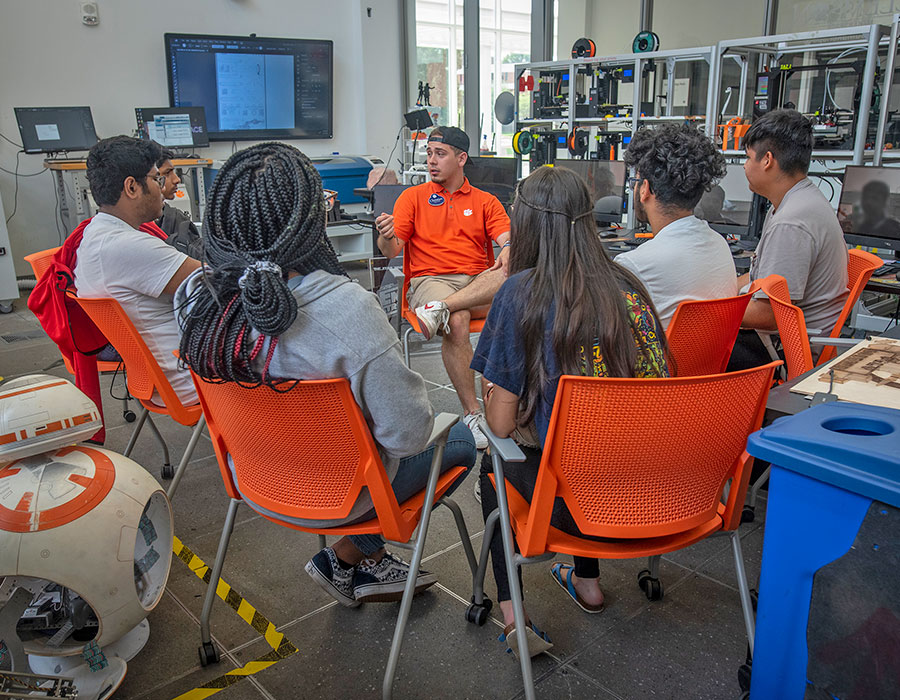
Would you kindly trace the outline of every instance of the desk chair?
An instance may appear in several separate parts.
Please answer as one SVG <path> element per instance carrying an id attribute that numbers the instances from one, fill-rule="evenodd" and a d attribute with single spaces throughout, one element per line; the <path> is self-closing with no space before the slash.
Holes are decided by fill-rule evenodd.
<path id="1" fill-rule="evenodd" d="M 77 302 L 120 354 L 126 367 L 128 391 L 139 401 L 142 407 L 133 433 L 123 454 L 128 457 L 134 448 L 138 436 L 150 412 L 169 416 L 178 423 L 185 426 L 193 426 L 193 431 L 177 468 L 172 470 L 166 450 L 162 477 L 173 479 L 167 490 L 167 496 L 172 499 L 206 423 L 199 403 L 185 406 L 178 397 L 149 348 L 120 304 L 112 298 L 90 298 L 76 297 Z M 162 405 L 155 402 L 154 397 L 161 398 Z"/>
<path id="2" fill-rule="evenodd" d="M 751 292 L 763 291 L 769 299 L 776 321 L 777 328 L 785 358 L 786 378 L 790 381 L 814 368 L 811 350 L 811 341 L 827 345 L 825 349 L 836 353 L 835 346 L 849 347 L 861 341 L 853 339 L 844 339 L 834 334 L 829 338 L 810 337 L 805 323 L 803 311 L 791 302 L 789 290 L 786 279 L 779 275 L 771 275 L 752 283 Z M 752 522 L 755 518 L 755 508 L 759 491 L 768 481 L 772 467 L 768 467 L 750 487 L 748 500 L 743 510 L 742 522 Z M 842 324 L 839 320 L 835 332 L 839 334 Z"/>
<path id="3" fill-rule="evenodd" d="M 208 383 L 192 373 L 230 502 L 202 611 L 200 659 L 204 666 L 220 658 L 210 638 L 209 619 L 238 507 L 245 496 L 269 512 L 256 512 L 279 525 L 320 535 L 320 545 L 324 547 L 324 535 L 380 534 L 396 545 L 413 550 L 410 571 L 400 606 L 383 685 L 383 697 L 389 699 L 425 543 L 432 507 L 437 502 L 447 506 L 453 513 L 471 571 L 475 571 L 475 558 L 460 508 L 442 495 L 466 469 L 458 466 L 438 474 L 448 433 L 459 417 L 449 414 L 437 414 L 429 442 L 435 449 L 426 489 L 401 504 L 395 498 L 369 428 L 345 378 L 299 382 L 289 391 L 276 391 L 265 385 L 251 390 L 232 382 Z M 369 489 L 376 516 L 359 524 L 331 527 L 297 524 L 298 519 L 305 522 L 346 518 L 364 487 Z M 408 543 L 418 525 L 414 544 Z"/>
<path id="4" fill-rule="evenodd" d="M 717 299 L 684 301 L 678 305 L 666 331 L 670 357 L 674 360 L 675 376 L 698 376 L 725 372 L 745 312 L 752 295 L 748 293 L 737 296 Z"/>
<path id="5" fill-rule="evenodd" d="M 699 377 L 660 379 L 634 379 L 563 376 L 560 380 L 531 504 L 511 488 L 504 488 L 503 461 L 524 461 L 525 456 L 511 439 L 500 439 L 488 431 L 498 506 L 486 523 L 479 567 L 473 582 L 473 603 L 466 618 L 480 622 L 470 611 L 485 604 L 483 583 L 491 539 L 499 518 L 520 650 L 527 649 L 523 603 L 517 581 L 517 568 L 523 564 L 547 560 L 554 553 L 609 559 L 651 557 L 649 570 L 639 573 L 639 583 L 651 600 L 663 596 L 658 574 L 659 556 L 688 546 L 716 533 L 730 534 L 747 636 L 752 649 L 755 625 L 737 529 L 750 475 L 751 458 L 745 450 L 748 435 L 761 427 L 768 391 L 777 362 L 749 370 Z M 609 539 L 598 541 L 564 533 L 551 525 L 552 506 L 556 497 L 563 498 L 581 534 Z M 519 654 L 526 698 L 535 698 L 529 653 Z M 709 439 L 710 426 L 715 426 L 716 438 Z M 521 553 L 514 551 L 513 535 Z M 619 420 L 627 412 L 629 421 Z"/>
<path id="6" fill-rule="evenodd" d="M 404 332 L 402 344 L 405 363 L 410 367 L 409 337 L 412 332 L 423 333 L 414 309 L 409 308 L 407 296 L 410 280 L 410 270 L 405 249 L 403 255 L 403 270 L 404 278 L 400 302 L 401 317 L 407 321 L 410 327 Z M 471 319 L 469 333 L 479 333 L 483 328 L 486 318 Z M 486 258 L 487 268 L 493 266 L 495 260 L 492 241 L 486 245 Z"/>
<path id="7" fill-rule="evenodd" d="M 858 249 L 849 249 L 848 254 L 848 281 L 847 286 L 849 294 L 835 325 L 830 334 L 829 338 L 839 338 L 844 325 L 866 286 L 874 271 L 883 265 L 884 261 L 874 254 Z M 830 346 L 823 349 L 816 364 L 820 365 L 833 359 L 836 354 L 836 347 Z"/>
<path id="8" fill-rule="evenodd" d="M 53 257 L 62 247 L 56 247 L 24 256 L 25 260 L 30 264 L 35 275 L 36 280 L 40 280 L 51 264 Z M 122 363 L 113 361 L 97 361 L 98 372 L 117 372 L 120 368 Z M 130 423 L 135 421 L 137 415 L 128 407 L 128 397 L 122 398 L 123 406 L 123 418 Z M 74 376 L 75 371 L 67 357 L 63 354 L 61 359 L 67 371 Z M 160 433 L 153 426 L 156 436 Z M 58 361 L 53 363 L 52 367 L 57 365 Z M 162 441 L 161 435 L 158 440 Z"/>

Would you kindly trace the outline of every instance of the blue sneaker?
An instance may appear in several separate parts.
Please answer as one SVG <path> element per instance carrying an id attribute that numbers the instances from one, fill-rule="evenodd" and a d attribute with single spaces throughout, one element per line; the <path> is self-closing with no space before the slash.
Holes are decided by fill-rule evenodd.
<path id="1" fill-rule="evenodd" d="M 361 602 L 391 602 L 401 600 L 410 569 L 409 565 L 389 553 L 385 553 L 382 559 L 378 562 L 367 559 L 357 565 L 353 579 L 353 594 L 356 601 Z M 437 582 L 437 576 L 420 568 L 416 581 L 415 593 L 417 594 Z"/>
<path id="2" fill-rule="evenodd" d="M 341 567 L 332 548 L 327 546 L 310 559 L 305 566 L 305 570 L 314 581 L 341 604 L 348 607 L 357 607 L 361 603 L 354 598 L 354 568 L 345 568 Z"/>

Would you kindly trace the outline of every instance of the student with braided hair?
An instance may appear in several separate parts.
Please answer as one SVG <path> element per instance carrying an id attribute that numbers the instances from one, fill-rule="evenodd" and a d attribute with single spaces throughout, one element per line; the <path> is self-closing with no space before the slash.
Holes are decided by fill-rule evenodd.
<path id="1" fill-rule="evenodd" d="M 404 366 L 397 337 L 375 297 L 344 274 L 325 232 L 325 207 L 321 179 L 308 158 L 295 148 L 281 143 L 263 143 L 234 154 L 225 164 L 212 185 L 204 221 L 203 269 L 193 274 L 179 290 L 175 301 L 182 327 L 181 358 L 203 379 L 240 382 L 246 386 L 274 385 L 285 380 L 346 377 L 368 423 L 398 500 L 405 500 L 426 486 L 433 448 L 423 451 L 434 421 L 423 377 Z M 408 574 L 409 566 L 386 551 L 380 535 L 346 536 L 312 556 L 304 570 L 330 595 L 349 608 L 367 601 L 400 600 Z M 451 428 L 441 470 L 460 465 L 472 468 L 476 453 L 471 431 L 461 423 Z M 335 526 L 370 519 L 374 512 L 370 496 L 364 492 L 346 520 L 331 522 Z M 417 593 L 436 582 L 434 575 L 421 569 L 416 582 Z"/>

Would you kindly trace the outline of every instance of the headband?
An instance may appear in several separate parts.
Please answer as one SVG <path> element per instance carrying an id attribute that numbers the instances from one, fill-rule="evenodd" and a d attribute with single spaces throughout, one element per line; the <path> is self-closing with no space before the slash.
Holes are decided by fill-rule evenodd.
<path id="1" fill-rule="evenodd" d="M 260 260 L 259 261 L 255 261 L 246 267 L 245 270 L 238 280 L 237 283 L 240 289 L 244 289 L 248 280 L 247 278 L 251 271 L 260 272 L 270 272 L 280 276 L 282 273 L 282 268 L 272 261 Z"/>
<path id="2" fill-rule="evenodd" d="M 516 201 L 520 201 L 530 208 L 546 213 L 559 215 L 570 219 L 570 224 L 573 228 L 576 222 L 576 221 L 582 218 L 593 215 L 593 210 L 592 210 L 573 216 L 566 212 L 543 207 L 533 204 L 523 197 L 521 193 L 517 191 L 516 194 Z"/>

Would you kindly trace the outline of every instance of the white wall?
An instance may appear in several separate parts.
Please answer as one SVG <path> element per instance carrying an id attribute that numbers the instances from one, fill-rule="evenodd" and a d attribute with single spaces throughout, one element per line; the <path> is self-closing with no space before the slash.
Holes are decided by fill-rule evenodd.
<path id="1" fill-rule="evenodd" d="M 175 0 L 99 0 L 100 26 L 90 27 L 81 24 L 80 0 L 3 0 L 4 19 L 0 26 L 0 133 L 19 143 L 13 107 L 20 106 L 90 105 L 100 138 L 134 131 L 134 107 L 168 105 L 163 38 L 164 32 L 274 36 L 278 37 L 330 39 L 334 40 L 334 139 L 291 142 L 309 155 L 366 153 L 386 158 L 401 122 L 400 0 L 391 0 Z M 50 174 L 19 179 L 18 210 L 8 227 L 18 275 L 31 272 L 23 255 L 60 244 L 54 221 L 55 199 Z M 8 217 L 13 211 L 14 177 L 0 171 L 0 194 Z M 0 166 L 14 171 L 17 148 L 0 139 Z M 21 155 L 20 173 L 37 173 L 42 167 L 42 155 Z M 216 143 L 201 154 L 223 159 L 231 153 L 231 143 Z M 238 149 L 250 144 L 238 141 Z"/>

